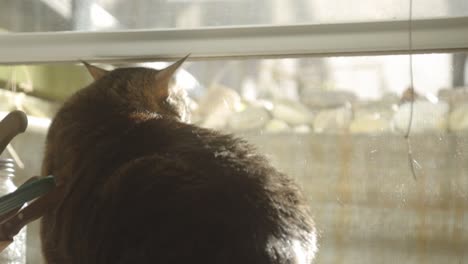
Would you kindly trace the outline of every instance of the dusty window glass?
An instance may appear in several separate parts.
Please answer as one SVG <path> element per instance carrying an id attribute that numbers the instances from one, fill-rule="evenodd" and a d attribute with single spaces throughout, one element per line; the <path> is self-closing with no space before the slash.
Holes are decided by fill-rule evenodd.
<path id="1" fill-rule="evenodd" d="M 408 0 L 360 0 L 356 1 L 340 0 L 297 0 L 293 1 L 271 0 L 138 0 L 131 1 L 121 0 L 32 0 L 18 1 L 8 0 L 1 3 L 0 14 L 0 29 L 12 32 L 82 31 L 111 30 L 153 29 L 170 28 L 191 28 L 225 26 L 254 25 L 312 24 L 404 20 L 408 18 Z M 438 18 L 468 16 L 468 3 L 464 0 L 414 0 L 413 14 L 415 19 Z"/>
<path id="2" fill-rule="evenodd" d="M 257 146 L 278 168 L 297 180 L 307 197 L 320 234 L 320 247 L 315 263 L 464 263 L 468 256 L 465 249 L 468 238 L 465 231 L 468 226 L 466 212 L 468 177 L 468 73 L 465 53 L 449 54 L 422 54 L 413 56 L 414 94 L 410 94 L 409 56 L 405 55 L 257 60 L 188 61 L 177 76 L 176 82 L 187 89 L 192 99 L 193 122 L 198 125 L 239 135 Z M 92 81 L 81 64 L 49 64 L 0 66 L 0 112 L 22 109 L 31 117 L 28 132 L 16 138 L 12 144 L 25 167 L 17 173 L 18 182 L 39 172 L 44 139 L 50 119 L 61 104 L 70 94 Z M 28 263 L 37 263 L 39 251 L 37 222 L 28 229 Z M 410 138 L 415 174 L 411 173 L 408 158 L 408 147 L 404 135 L 408 125 L 411 97 L 415 97 Z M 137 64 L 158 68 L 165 66 L 164 62 Z M 106 65 L 112 67 L 132 66 L 136 64 Z"/>

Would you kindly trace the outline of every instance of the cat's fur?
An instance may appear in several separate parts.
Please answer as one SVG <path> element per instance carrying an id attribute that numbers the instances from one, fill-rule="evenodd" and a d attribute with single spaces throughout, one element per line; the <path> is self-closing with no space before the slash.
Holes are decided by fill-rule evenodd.
<path id="1" fill-rule="evenodd" d="M 87 64 L 96 81 L 72 96 L 63 106 L 54 119 L 48 134 L 43 171 L 44 175 L 54 174 L 65 188 L 65 196 L 55 210 L 49 212 L 43 217 L 41 233 L 44 255 L 48 263 L 161 263 L 248 264 L 285 263 L 309 263 L 315 252 L 315 230 L 299 191 L 291 179 L 276 170 L 246 142 L 235 137 L 185 123 L 188 112 L 185 102 L 185 92 L 170 83 L 172 75 L 181 64 L 182 60 L 161 71 L 144 68 L 121 68 L 109 72 Z"/>

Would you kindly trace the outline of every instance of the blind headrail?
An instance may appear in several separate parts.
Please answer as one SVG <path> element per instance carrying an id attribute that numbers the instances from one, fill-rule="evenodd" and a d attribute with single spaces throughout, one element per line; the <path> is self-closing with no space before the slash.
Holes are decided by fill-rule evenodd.
<path id="1" fill-rule="evenodd" d="M 203 59 L 266 57 L 331 56 L 375 54 L 408 54 L 408 22 L 404 20 L 386 21 L 332 24 L 314 24 L 275 26 L 253 26 L 186 29 L 148 30 L 104 32 L 58 32 L 36 33 L 8 33 L 0 34 L 0 64 L 16 64 L 62 62 L 75 62 L 79 60 L 115 62 L 122 61 L 145 61 L 172 60 L 190 54 L 192 60 Z M 413 20 L 413 53 L 440 52 L 448 52 L 468 50 L 468 17 Z"/>

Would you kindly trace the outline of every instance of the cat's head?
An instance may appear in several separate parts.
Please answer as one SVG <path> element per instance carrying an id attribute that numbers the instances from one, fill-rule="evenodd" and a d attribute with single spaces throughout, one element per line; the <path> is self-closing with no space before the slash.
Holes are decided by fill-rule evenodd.
<path id="1" fill-rule="evenodd" d="M 174 82 L 174 75 L 179 68 L 188 56 L 186 56 L 166 68 L 159 70 L 148 68 L 139 67 L 129 68 L 120 68 L 110 71 L 83 62 L 95 81 L 94 87 L 101 90 L 105 95 L 107 100 L 112 101 L 130 110 L 135 110 L 155 113 L 164 117 L 174 118 L 184 122 L 188 122 L 190 118 L 189 105 L 187 94 L 185 90 Z"/>

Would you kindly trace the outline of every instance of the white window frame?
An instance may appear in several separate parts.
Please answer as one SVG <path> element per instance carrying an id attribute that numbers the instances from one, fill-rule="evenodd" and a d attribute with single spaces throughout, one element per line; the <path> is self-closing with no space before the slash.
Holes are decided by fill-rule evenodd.
<path id="1" fill-rule="evenodd" d="M 103 32 L 60 32 L 38 33 L 10 33 L 0 34 L 0 64 L 14 64 L 64 62 L 75 62 L 79 60 L 114 62 L 119 61 L 172 60 L 190 54 L 192 59 L 208 59 L 254 57 L 332 56 L 382 54 L 408 54 L 408 34 L 409 22 L 404 20 L 333 24 L 270 26 L 228 27 L 216 28 L 182 29 Z M 468 49 L 468 17 L 417 20 L 412 22 L 413 53 L 454 52 Z"/>

